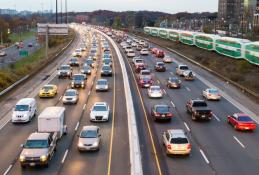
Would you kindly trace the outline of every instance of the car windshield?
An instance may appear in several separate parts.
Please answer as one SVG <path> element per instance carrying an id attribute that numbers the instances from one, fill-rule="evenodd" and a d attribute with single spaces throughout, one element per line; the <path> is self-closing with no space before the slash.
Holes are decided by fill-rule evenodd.
<path id="1" fill-rule="evenodd" d="M 97 138 L 97 134 L 96 130 L 83 130 L 80 134 L 80 138 Z"/>
<path id="2" fill-rule="evenodd" d="M 93 63 L 93 60 L 89 59 L 85 61 L 90 64 Z"/>
<path id="3" fill-rule="evenodd" d="M 164 63 L 157 63 L 158 66 L 164 66 Z"/>
<path id="4" fill-rule="evenodd" d="M 107 83 L 107 81 L 102 80 L 98 80 L 100 81 L 97 81 L 97 85 L 106 85 Z"/>
<path id="5" fill-rule="evenodd" d="M 239 116 L 238 119 L 238 121 L 245 122 L 251 122 L 252 120 L 250 117 L 246 116 Z"/>
<path id="6" fill-rule="evenodd" d="M 167 106 L 158 106 L 157 108 L 156 106 L 156 111 L 159 113 L 168 113 L 169 111 L 169 107 Z"/>
<path id="7" fill-rule="evenodd" d="M 218 90 L 214 89 L 210 89 L 209 92 L 209 93 L 214 94 L 218 94 Z"/>
<path id="8" fill-rule="evenodd" d="M 203 101 L 199 101 L 201 102 L 195 102 L 193 103 L 193 107 L 207 107 L 207 103 Z"/>
<path id="9" fill-rule="evenodd" d="M 148 77 L 144 77 L 140 80 L 146 81 L 150 81 L 151 79 Z"/>
<path id="10" fill-rule="evenodd" d="M 142 60 L 136 60 L 136 63 L 142 63 L 144 61 Z"/>
<path id="11" fill-rule="evenodd" d="M 82 68 L 85 70 L 89 70 L 91 68 L 87 65 Z"/>
<path id="12" fill-rule="evenodd" d="M 150 75 L 150 72 L 148 71 L 142 71 L 141 74 L 144 75 Z"/>
<path id="13" fill-rule="evenodd" d="M 69 61 L 73 62 L 77 62 L 77 59 L 72 59 Z"/>
<path id="14" fill-rule="evenodd" d="M 48 140 L 27 140 L 26 144 L 23 146 L 26 148 L 34 149 L 43 148 L 47 148 L 48 146 Z"/>
<path id="15" fill-rule="evenodd" d="M 68 66 L 62 66 L 61 65 L 60 70 L 69 70 L 71 68 Z"/>
<path id="16" fill-rule="evenodd" d="M 170 143 L 175 144 L 187 144 L 188 142 L 187 138 L 178 137 L 176 138 L 172 138 Z"/>
<path id="17" fill-rule="evenodd" d="M 41 89 L 45 91 L 53 90 L 53 87 L 51 86 L 45 86 Z"/>
<path id="18" fill-rule="evenodd" d="M 75 75 L 74 77 L 73 75 L 73 80 L 84 80 L 84 76 L 80 75 Z"/>
<path id="19" fill-rule="evenodd" d="M 15 111 L 28 111 L 29 109 L 29 105 L 16 105 L 15 107 Z"/>
<path id="20" fill-rule="evenodd" d="M 107 107 L 105 106 L 103 106 L 97 105 L 93 107 L 93 111 L 107 111 Z"/>
<path id="21" fill-rule="evenodd" d="M 104 66 L 103 65 L 102 70 L 108 70 L 108 71 L 112 69 L 108 66 Z"/>
<path id="22" fill-rule="evenodd" d="M 65 96 L 76 96 L 76 91 L 66 91 Z"/>
<path id="23" fill-rule="evenodd" d="M 96 52 L 96 50 L 91 50 L 90 52 L 93 54 L 97 53 Z"/>
<path id="24" fill-rule="evenodd" d="M 151 91 L 160 91 L 160 87 L 151 87 Z"/>
<path id="25" fill-rule="evenodd" d="M 189 69 L 188 66 L 181 66 L 180 69 L 183 70 L 188 70 Z"/>
<path id="26" fill-rule="evenodd" d="M 103 62 L 107 64 L 111 62 L 111 60 L 109 59 L 104 59 Z"/>
<path id="27" fill-rule="evenodd" d="M 170 81 L 173 82 L 179 82 L 179 79 L 177 78 L 170 78 Z"/>

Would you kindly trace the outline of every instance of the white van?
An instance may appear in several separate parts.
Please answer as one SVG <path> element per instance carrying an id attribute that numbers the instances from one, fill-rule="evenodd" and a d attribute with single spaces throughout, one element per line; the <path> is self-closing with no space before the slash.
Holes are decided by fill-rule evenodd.
<path id="1" fill-rule="evenodd" d="M 37 111 L 37 107 L 36 100 L 33 98 L 24 98 L 20 100 L 19 100 L 13 109 L 12 118 L 12 122 L 15 123 L 22 123 L 31 121 L 31 120 L 35 115 L 36 117 Z"/>

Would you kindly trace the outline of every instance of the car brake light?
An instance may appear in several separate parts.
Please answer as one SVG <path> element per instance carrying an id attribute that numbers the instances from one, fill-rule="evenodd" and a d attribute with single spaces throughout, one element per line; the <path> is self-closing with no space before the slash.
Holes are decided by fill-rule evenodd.
<path id="1" fill-rule="evenodd" d="M 208 94 L 208 96 L 211 96 L 211 94 Z"/>
<path id="2" fill-rule="evenodd" d="M 167 149 L 171 150 L 171 145 L 169 145 L 171 144 L 167 145 Z"/>
<path id="3" fill-rule="evenodd" d="M 191 149 L 191 144 L 188 144 L 187 147 L 187 149 Z"/>
<path id="4" fill-rule="evenodd" d="M 155 116 L 160 116 L 160 113 L 156 112 L 155 111 Z"/>
<path id="5" fill-rule="evenodd" d="M 173 115 L 170 113 L 167 114 L 168 117 L 172 117 Z"/>

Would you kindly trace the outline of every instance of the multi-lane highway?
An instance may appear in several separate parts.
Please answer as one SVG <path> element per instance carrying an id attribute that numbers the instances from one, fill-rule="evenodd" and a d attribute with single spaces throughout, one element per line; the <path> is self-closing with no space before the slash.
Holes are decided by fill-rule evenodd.
<path id="1" fill-rule="evenodd" d="M 257 162 L 259 155 L 258 147 L 259 143 L 259 136 L 258 131 L 252 132 L 243 132 L 237 131 L 227 124 L 226 116 L 237 112 L 254 113 L 253 120 L 258 121 L 258 105 L 250 100 L 230 86 L 224 84 L 221 80 L 196 66 L 192 65 L 176 54 L 166 51 L 167 55 L 174 58 L 173 63 L 166 65 L 167 70 L 163 72 L 154 72 L 154 66 L 156 62 L 161 60 L 150 53 L 146 56 L 141 56 L 138 50 L 134 49 L 135 54 L 141 57 L 152 73 L 155 84 L 161 86 L 163 93 L 163 97 L 159 99 L 150 99 L 147 94 L 147 89 L 140 87 L 137 83 L 137 74 L 134 67 L 121 46 L 109 43 L 112 55 L 112 63 L 113 77 L 105 77 L 109 83 L 109 92 L 96 92 L 95 87 L 96 82 L 101 76 L 102 58 L 101 35 L 94 30 L 88 31 L 86 26 L 76 25 L 77 34 L 73 44 L 58 58 L 33 78 L 19 87 L 7 97 L 0 102 L 0 144 L 0 174 L 12 174 L 16 175 L 23 174 L 39 174 L 82 175 L 86 174 L 97 175 L 111 175 L 132 174 L 132 158 L 130 154 L 130 138 L 129 117 L 127 112 L 129 108 L 135 111 L 142 165 L 144 175 L 194 175 L 198 174 L 213 175 L 232 175 L 257 174 L 258 170 Z M 11 109 L 19 99 L 26 97 L 35 97 L 38 107 L 38 114 L 48 106 L 64 106 L 66 110 L 66 122 L 69 133 L 58 142 L 57 151 L 47 168 L 33 167 L 21 168 L 19 162 L 20 146 L 32 132 L 37 131 L 37 117 L 27 124 L 11 124 L 10 119 L 12 113 Z M 67 63 L 71 57 L 74 50 L 80 47 L 85 37 L 88 42 L 87 49 L 79 59 L 80 65 L 88 57 L 91 46 L 93 35 L 97 36 L 98 46 L 97 59 L 91 74 L 87 76 L 87 84 L 85 89 L 79 89 L 79 102 L 75 105 L 63 105 L 62 100 L 65 90 L 70 87 L 71 79 L 59 79 L 57 75 L 57 69 L 61 65 Z M 186 112 L 186 102 L 190 99 L 202 99 L 202 90 L 210 87 L 218 87 L 222 96 L 221 101 L 207 101 L 209 107 L 213 113 L 212 121 L 192 121 L 191 115 Z M 192 149 L 190 156 L 168 156 L 162 141 L 162 133 L 169 129 L 183 129 L 191 142 Z M 100 127 L 102 142 L 99 152 L 78 152 L 78 135 L 84 125 L 96 125 Z M 165 83 L 166 79 L 172 76 L 176 76 L 176 66 L 181 63 L 187 64 L 196 73 L 196 79 L 192 81 L 185 81 L 181 76 L 182 84 L 181 89 L 168 89 Z M 107 102 L 111 109 L 109 122 L 97 123 L 90 122 L 90 110 L 95 102 Z M 172 120 L 167 122 L 155 122 L 151 116 L 151 107 L 157 104 L 166 104 L 170 106 L 170 110 L 173 114 Z M 53 98 L 42 99 L 38 97 L 39 88 L 46 84 L 54 84 L 58 86 L 58 94 Z M 133 102 L 133 106 L 127 106 L 123 78 L 123 71 L 127 71 Z M 120 56 L 117 51 L 121 53 L 127 69 L 122 71 Z M 73 74 L 80 73 L 80 67 L 73 67 Z M 155 47 L 164 50 L 156 45 L 149 43 L 151 47 Z"/>
<path id="2" fill-rule="evenodd" d="M 70 85 L 70 79 L 58 79 L 56 70 L 48 78 L 42 82 L 41 86 L 45 84 L 54 84 L 58 86 L 58 94 L 54 98 L 46 99 L 42 99 L 37 96 L 38 88 L 31 92 L 29 97 L 35 97 L 38 104 L 38 113 L 48 106 L 65 106 L 66 110 L 66 122 L 68 129 L 68 134 L 58 142 L 57 151 L 50 163 L 49 168 L 30 168 L 22 169 L 18 160 L 21 149 L 20 145 L 24 143 L 29 134 L 37 130 L 37 118 L 33 119 L 29 124 L 13 124 L 9 122 L 1 127 L 0 136 L 2 145 L 0 150 L 1 158 L 1 165 L 0 170 L 1 174 L 5 173 L 12 174 L 120 174 L 121 171 L 125 174 L 130 174 L 128 133 L 126 107 L 123 87 L 121 70 L 117 60 L 118 59 L 112 47 L 113 63 L 113 76 L 107 78 L 109 83 L 110 88 L 108 92 L 95 92 L 95 83 L 100 77 L 100 70 L 102 65 L 101 56 L 101 49 L 99 45 L 98 57 L 91 75 L 88 76 L 86 89 L 79 89 L 79 102 L 75 105 L 63 105 L 62 101 L 62 97 L 65 91 Z M 96 125 L 101 128 L 102 142 L 100 151 L 91 153 L 80 153 L 77 148 L 78 137 L 77 136 L 84 125 Z M 94 123 L 90 122 L 89 111 L 92 106 L 95 102 L 103 102 L 107 102 L 111 109 L 110 118 L 108 122 L 102 123 Z M 80 32 L 74 44 L 60 57 L 61 61 L 51 70 L 54 70 L 61 64 L 67 63 L 73 52 L 82 42 L 80 38 L 84 38 L 85 32 Z M 88 49 L 80 60 L 80 64 L 87 57 Z M 73 73 L 80 73 L 80 68 L 73 68 Z M 10 113 L 2 116 L 2 119 L 9 117 Z M 92 35 L 86 35 L 87 39 Z"/>
<path id="3" fill-rule="evenodd" d="M 2 68 L 22 58 L 23 57 L 19 55 L 19 51 L 21 51 L 14 45 L 10 47 L 2 50 L 4 50 L 7 56 L 0 57 L 0 68 Z M 33 37 L 24 41 L 24 46 L 23 50 L 29 51 L 28 52 L 29 55 L 38 50 L 41 46 L 36 40 L 35 37 Z M 28 47 L 28 44 L 31 43 L 34 45 L 32 47 Z"/>

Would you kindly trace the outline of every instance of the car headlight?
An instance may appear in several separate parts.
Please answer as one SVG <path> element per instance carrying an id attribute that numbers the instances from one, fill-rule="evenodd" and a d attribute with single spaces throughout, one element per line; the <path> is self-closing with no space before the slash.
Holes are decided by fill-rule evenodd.
<path id="1" fill-rule="evenodd" d="M 25 156 L 20 156 L 19 158 L 20 162 L 24 162 L 25 160 Z"/>
<path id="2" fill-rule="evenodd" d="M 101 70 L 101 74 L 102 73 L 105 71 Z"/>
<path id="3" fill-rule="evenodd" d="M 47 156 L 45 155 L 44 155 L 40 157 L 40 161 L 45 162 L 47 160 Z"/>
<path id="4" fill-rule="evenodd" d="M 62 74 L 60 73 L 62 72 L 58 72 L 58 75 Z"/>
<path id="5" fill-rule="evenodd" d="M 72 80 L 71 84 L 74 85 L 74 82 Z"/>
<path id="6" fill-rule="evenodd" d="M 28 114 L 24 114 L 23 117 L 26 117 L 24 118 L 28 117 Z"/>
<path id="7" fill-rule="evenodd" d="M 97 147 L 98 146 L 98 142 L 94 142 L 93 145 L 93 147 Z"/>
<path id="8" fill-rule="evenodd" d="M 83 143 L 79 142 L 78 145 L 78 147 L 80 147 L 84 146 Z"/>
<path id="9" fill-rule="evenodd" d="M 81 85 L 84 85 L 84 82 L 81 82 Z"/>

